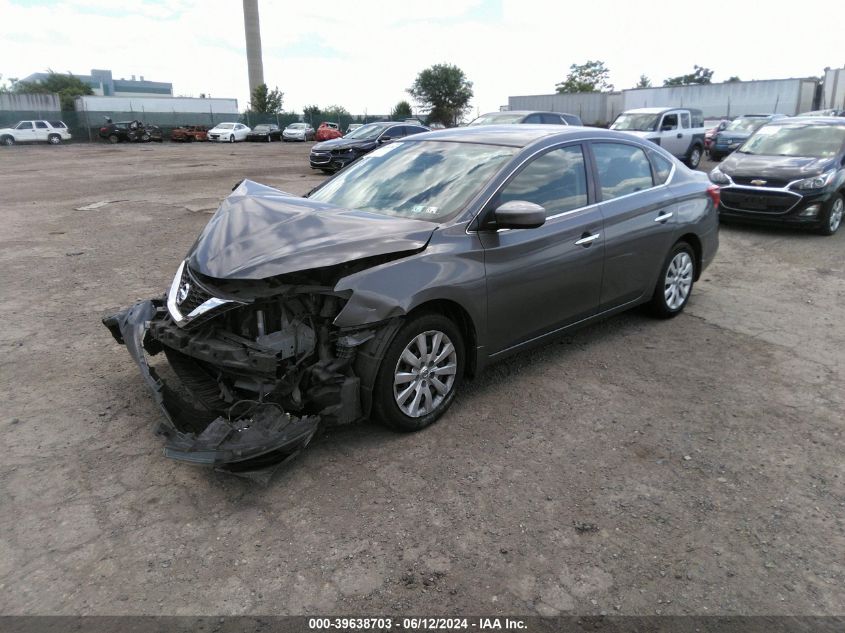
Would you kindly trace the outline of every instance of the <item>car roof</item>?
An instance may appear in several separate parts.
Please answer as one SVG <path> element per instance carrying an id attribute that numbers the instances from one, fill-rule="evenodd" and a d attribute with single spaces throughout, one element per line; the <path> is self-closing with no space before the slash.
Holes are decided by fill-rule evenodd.
<path id="1" fill-rule="evenodd" d="M 635 108 L 626 110 L 621 114 L 658 114 L 670 111 L 677 110 L 698 111 L 699 109 L 682 106 L 664 107 L 649 107 Z"/>
<path id="2" fill-rule="evenodd" d="M 569 126 L 532 124 L 522 125 L 492 125 L 451 128 L 418 134 L 406 138 L 416 140 L 448 141 L 510 146 L 520 148 L 526 147 L 537 141 L 553 137 L 560 141 L 590 138 L 602 138 L 640 141 L 634 135 L 598 128 L 587 128 L 576 126 Z"/>
<path id="3" fill-rule="evenodd" d="M 783 125 L 795 123 L 819 125 L 845 126 L 845 118 L 841 117 L 825 116 L 797 116 L 791 117 L 779 118 L 772 121 L 767 125 Z"/>

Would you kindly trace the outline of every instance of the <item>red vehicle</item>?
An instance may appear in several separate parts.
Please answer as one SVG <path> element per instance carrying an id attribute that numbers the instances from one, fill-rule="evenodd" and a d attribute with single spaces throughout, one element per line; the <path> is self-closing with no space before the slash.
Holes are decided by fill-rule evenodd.
<path id="1" fill-rule="evenodd" d="M 175 128 L 171 131 L 170 139 L 171 141 L 180 142 L 208 141 L 207 134 L 208 128 L 205 126 L 196 126 L 190 125 L 188 126 L 182 126 Z"/>
<path id="2" fill-rule="evenodd" d="M 337 123 L 329 122 L 322 122 L 317 130 L 315 139 L 317 142 L 340 138 L 344 135 L 341 132 Z"/>
<path id="3" fill-rule="evenodd" d="M 730 122 L 728 119 L 722 119 L 719 121 L 705 121 L 705 127 L 708 127 L 704 138 L 705 150 L 708 154 L 712 143 L 715 138 L 716 134 L 725 129 Z"/>

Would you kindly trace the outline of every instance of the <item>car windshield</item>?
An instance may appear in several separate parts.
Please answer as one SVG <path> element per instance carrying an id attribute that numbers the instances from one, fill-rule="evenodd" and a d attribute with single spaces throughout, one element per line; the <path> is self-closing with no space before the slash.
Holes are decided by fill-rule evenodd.
<path id="1" fill-rule="evenodd" d="M 772 156 L 791 156 L 825 158 L 833 156 L 840 152 L 845 142 L 845 126 L 829 125 L 815 125 L 794 123 L 786 125 L 768 125 L 760 128 L 740 149 L 739 153 Z"/>
<path id="2" fill-rule="evenodd" d="M 380 214 L 438 222 L 460 211 L 516 152 L 515 148 L 481 144 L 437 141 L 413 142 L 403 141 L 385 145 L 366 155 L 348 167 L 311 195 L 312 199 L 346 208 L 363 210 Z"/>
<path id="3" fill-rule="evenodd" d="M 511 113 L 505 112 L 503 113 L 493 113 L 482 115 L 477 118 L 470 123 L 469 126 L 504 124 L 511 124 L 518 123 L 523 119 L 525 115 L 521 113 Z"/>
<path id="4" fill-rule="evenodd" d="M 307 126 L 303 123 L 293 123 L 288 126 L 288 129 L 303 129 Z"/>
<path id="5" fill-rule="evenodd" d="M 346 134 L 345 138 L 352 139 L 358 139 L 362 140 L 375 139 L 390 125 L 374 123 L 375 124 L 368 124 L 358 128 Z"/>
<path id="6" fill-rule="evenodd" d="M 253 131 L 263 132 L 264 131 L 268 131 L 272 128 L 270 127 L 272 126 L 264 124 L 260 124 L 254 127 Z"/>
<path id="7" fill-rule="evenodd" d="M 726 132 L 752 133 L 769 121 L 763 118 L 751 117 L 739 117 L 733 120 L 725 129 Z"/>
<path id="8" fill-rule="evenodd" d="M 219 129 L 231 129 L 235 126 L 234 125 L 233 123 L 222 123 L 215 126 Z"/>
<path id="9" fill-rule="evenodd" d="M 645 113 L 634 113 L 628 114 L 624 113 L 619 115 L 611 126 L 611 129 L 626 131 L 655 131 L 659 117 L 657 114 Z"/>

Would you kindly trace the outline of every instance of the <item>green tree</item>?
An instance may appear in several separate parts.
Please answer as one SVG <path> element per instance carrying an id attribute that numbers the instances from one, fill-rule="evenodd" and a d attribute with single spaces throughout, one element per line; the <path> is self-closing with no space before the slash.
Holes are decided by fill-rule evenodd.
<path id="1" fill-rule="evenodd" d="M 455 126 L 459 124 L 468 108 L 473 95 L 472 84 L 461 69 L 456 66 L 448 64 L 436 64 L 420 72 L 411 87 L 407 91 L 428 115 L 428 123 L 439 122 L 446 126 Z"/>
<path id="2" fill-rule="evenodd" d="M 724 82 L 728 83 L 741 82 L 742 80 L 737 76 L 731 76 Z"/>
<path id="3" fill-rule="evenodd" d="M 694 65 L 694 69 L 693 73 L 678 76 L 666 79 L 663 83 L 664 86 L 678 86 L 704 84 L 710 84 L 712 79 L 713 71 L 705 67 Z"/>
<path id="4" fill-rule="evenodd" d="M 283 98 L 284 94 L 277 87 L 273 90 L 269 90 L 267 84 L 259 84 L 254 90 L 251 96 L 250 111 L 258 113 L 273 114 L 278 114 L 282 112 Z"/>
<path id="5" fill-rule="evenodd" d="M 16 82 L 13 86 L 13 92 L 24 94 L 59 94 L 62 111 L 73 111 L 75 107 L 74 101 L 77 96 L 92 95 L 93 91 L 90 86 L 74 76 L 69 72 L 65 74 L 60 74 L 48 69 L 48 75 L 45 79 L 33 82 Z"/>
<path id="6" fill-rule="evenodd" d="M 648 88 L 652 87 L 651 81 L 645 74 L 641 74 L 638 82 L 635 86 L 634 89 Z"/>
<path id="7" fill-rule="evenodd" d="M 321 122 L 322 116 L 322 112 L 318 105 L 308 105 L 303 110 L 303 119 L 308 122 L 312 125 L 317 125 Z"/>
<path id="8" fill-rule="evenodd" d="M 609 70 L 602 61 L 594 60 L 589 60 L 583 64 L 572 64 L 568 75 L 564 81 L 556 84 L 556 92 L 561 93 L 577 93 L 609 91 L 613 91 L 613 85 L 609 83 Z"/>
<path id="9" fill-rule="evenodd" d="M 413 117 L 412 107 L 407 101 L 403 100 L 398 102 L 391 112 L 390 115 L 391 120 L 401 121 L 402 120 Z"/>

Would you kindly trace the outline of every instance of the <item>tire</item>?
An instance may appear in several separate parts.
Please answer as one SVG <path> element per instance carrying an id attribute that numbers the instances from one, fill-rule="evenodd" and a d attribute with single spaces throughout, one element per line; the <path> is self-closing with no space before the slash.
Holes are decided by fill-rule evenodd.
<path id="1" fill-rule="evenodd" d="M 57 134 L 50 134 L 48 137 L 48 143 L 54 145 L 58 145 L 62 143 L 61 135 Z"/>
<path id="2" fill-rule="evenodd" d="M 145 133 L 140 136 L 139 140 L 142 142 L 150 142 L 151 138 L 151 136 L 147 133 Z"/>
<path id="3" fill-rule="evenodd" d="M 3 136 L 0 140 L 1 143 L 6 146 L 12 146 L 16 143 L 14 137 L 10 136 L 6 135 L 8 136 Z"/>
<path id="4" fill-rule="evenodd" d="M 335 173 L 335 170 L 325 169 L 321 169 L 321 170 L 324 174 L 331 175 Z"/>
<path id="5" fill-rule="evenodd" d="M 235 142 L 235 138 L 234 135 L 230 135 L 229 140 L 230 143 L 234 143 Z"/>
<path id="6" fill-rule="evenodd" d="M 112 144 L 117 144 L 120 140 L 118 136 L 114 134 L 112 134 L 107 137 L 108 142 Z"/>
<path id="7" fill-rule="evenodd" d="M 686 162 L 688 166 L 692 169 L 697 169 L 701 161 L 702 156 L 703 152 L 701 145 L 695 144 L 691 149 L 687 158 Z"/>
<path id="8" fill-rule="evenodd" d="M 682 241 L 675 244 L 667 256 L 661 270 L 650 304 L 651 311 L 657 318 L 672 318 L 681 313 L 688 302 L 692 292 L 696 273 L 695 254 L 692 248 L 688 243 Z"/>
<path id="9" fill-rule="evenodd" d="M 828 236 L 833 235 L 838 231 L 842 223 L 843 217 L 845 214 L 845 202 L 841 193 L 834 193 L 831 197 L 826 206 L 822 215 L 822 224 L 818 229 L 818 233 Z"/>
<path id="10" fill-rule="evenodd" d="M 381 361 L 374 385 L 373 396 L 373 417 L 389 427 L 403 431 L 418 431 L 436 422 L 449 408 L 461 384 L 465 365 L 465 351 L 463 338 L 459 329 L 450 319 L 440 314 L 428 313 L 411 318 L 398 330 Z M 421 350 L 420 343 L 424 338 L 425 353 Z M 415 368 L 410 360 L 421 364 Z M 440 360 L 430 358 L 436 353 Z"/>

